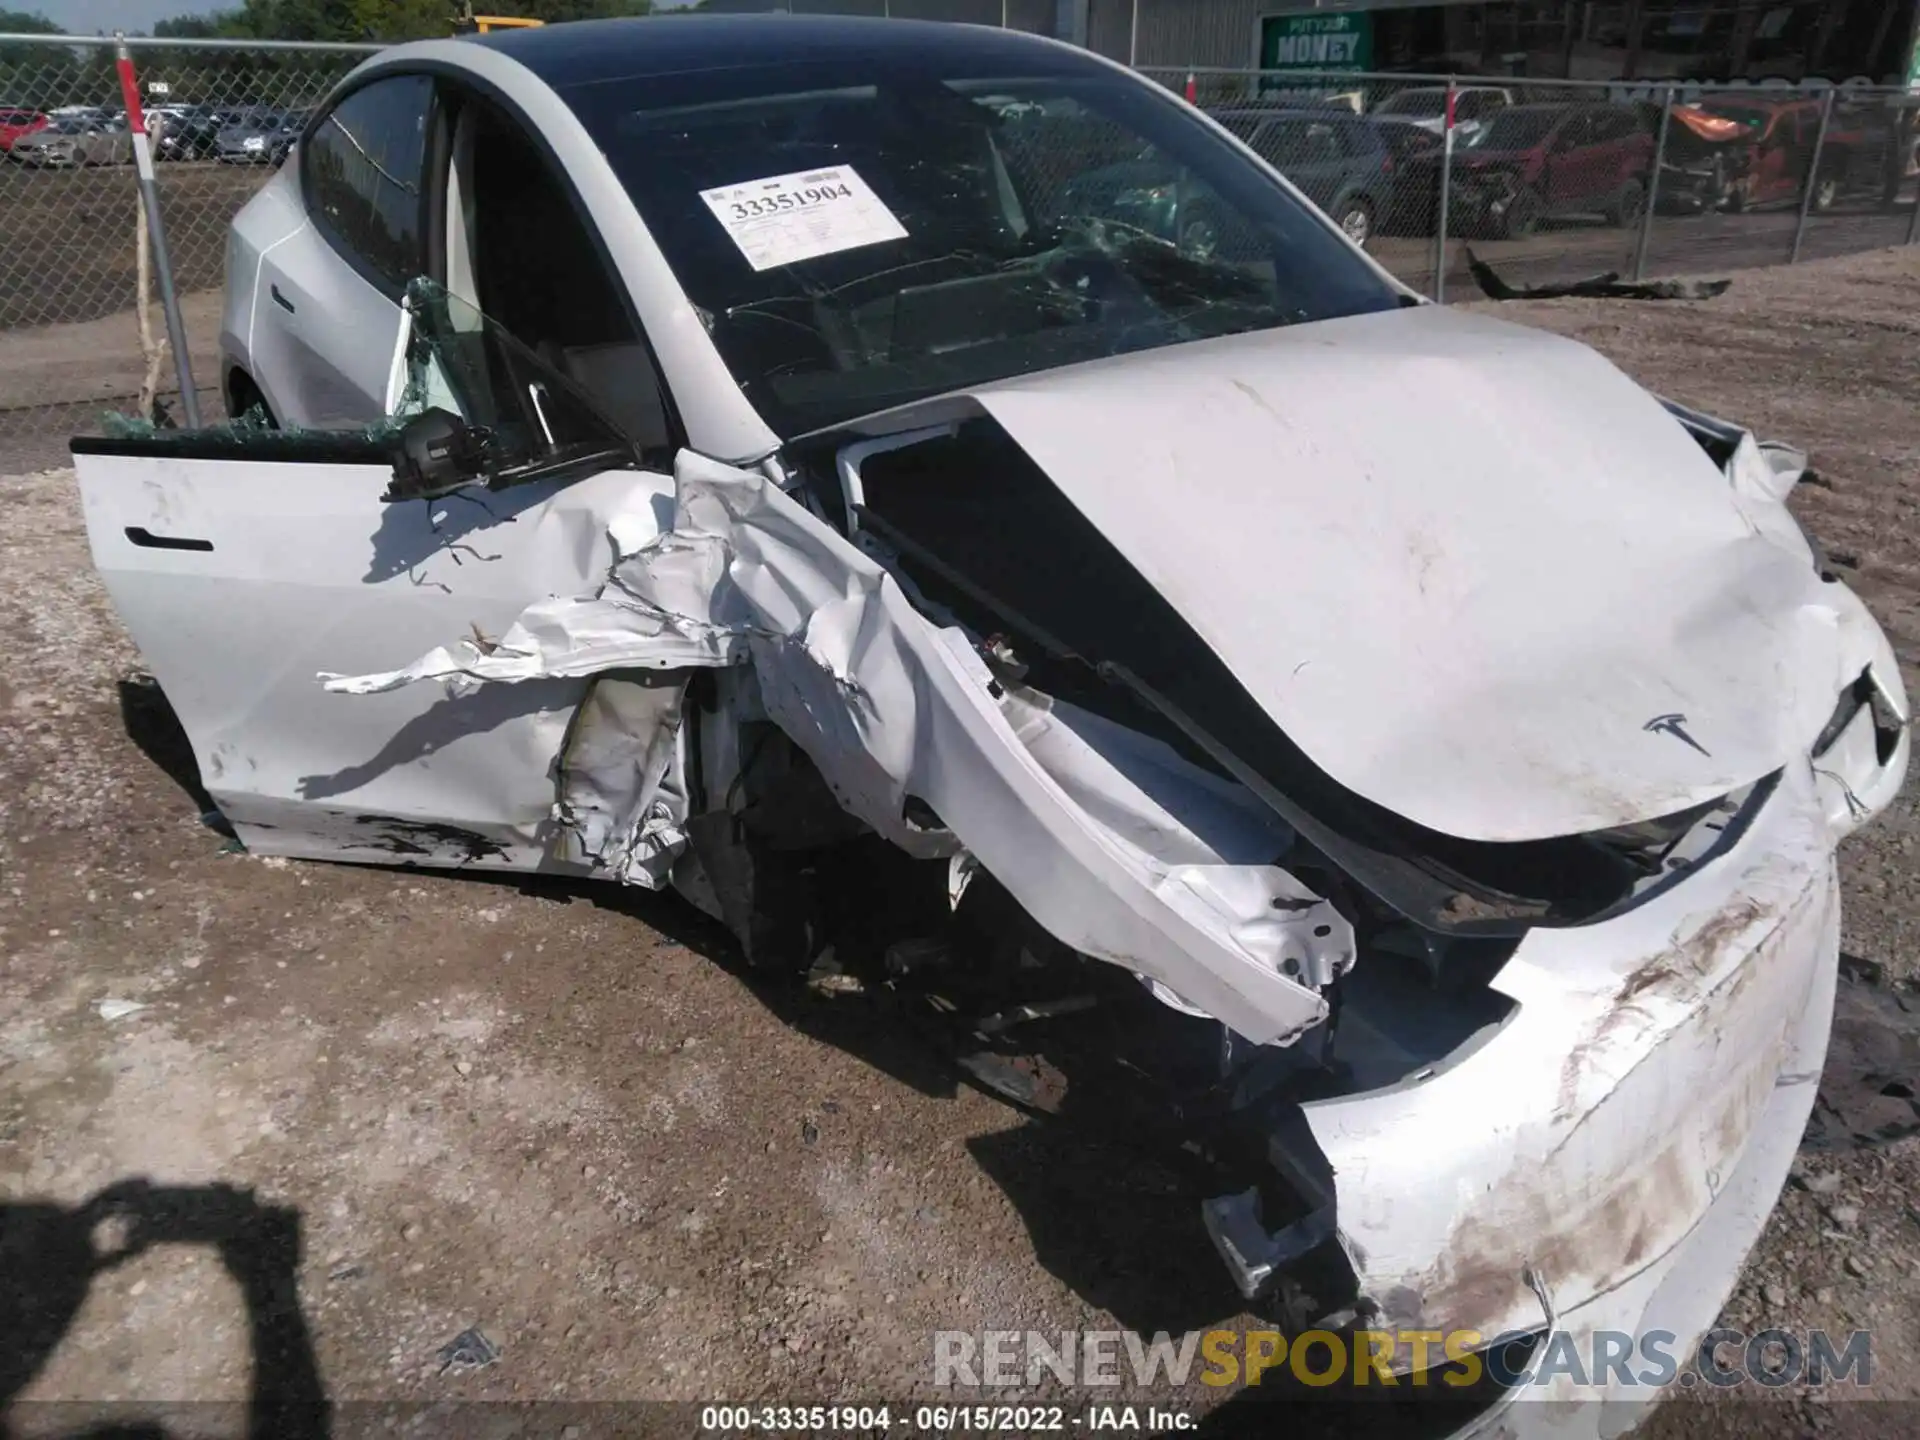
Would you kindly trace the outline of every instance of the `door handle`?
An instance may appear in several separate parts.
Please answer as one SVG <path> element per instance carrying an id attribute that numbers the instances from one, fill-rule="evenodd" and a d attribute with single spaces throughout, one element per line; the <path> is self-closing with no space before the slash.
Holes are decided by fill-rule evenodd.
<path id="1" fill-rule="evenodd" d="M 272 300 L 290 314 L 295 312 L 296 307 L 281 291 L 277 285 L 270 283 L 269 289 Z"/>
<path id="2" fill-rule="evenodd" d="M 127 526 L 124 532 L 129 541 L 138 547 L 147 548 L 204 552 L 211 552 L 214 548 L 212 541 L 196 537 L 183 536 L 157 535 L 141 526 Z"/>

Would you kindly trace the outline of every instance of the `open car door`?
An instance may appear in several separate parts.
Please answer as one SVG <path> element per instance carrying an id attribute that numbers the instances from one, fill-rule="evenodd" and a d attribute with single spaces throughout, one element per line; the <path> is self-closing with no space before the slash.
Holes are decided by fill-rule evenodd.
<path id="1" fill-rule="evenodd" d="M 614 562 L 608 517 L 671 517 L 673 482 L 559 376 L 485 322 L 447 330 L 443 307 L 437 336 L 415 335 L 412 404 L 445 403 L 405 428 L 397 423 L 363 432 L 289 433 L 243 426 L 73 442 L 93 558 L 117 609 L 189 736 L 204 786 L 250 849 L 301 856 L 512 868 L 594 869 L 555 829 L 556 788 L 572 726 L 594 680 L 554 678 L 466 691 L 431 685 L 363 698 L 326 692 L 317 674 L 382 669 L 462 634 L 486 645 L 535 600 L 592 592 Z M 427 498 L 399 498 L 406 446 L 421 427 L 478 448 L 490 478 Z"/>

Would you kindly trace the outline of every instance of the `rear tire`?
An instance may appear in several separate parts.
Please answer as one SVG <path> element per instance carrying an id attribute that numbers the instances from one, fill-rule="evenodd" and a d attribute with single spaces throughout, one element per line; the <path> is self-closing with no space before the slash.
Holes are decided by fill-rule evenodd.
<path id="1" fill-rule="evenodd" d="M 266 428 L 276 430 L 280 428 L 277 420 L 258 387 L 245 372 L 236 369 L 228 376 L 226 400 L 229 418 L 236 421 L 252 415 Z"/>

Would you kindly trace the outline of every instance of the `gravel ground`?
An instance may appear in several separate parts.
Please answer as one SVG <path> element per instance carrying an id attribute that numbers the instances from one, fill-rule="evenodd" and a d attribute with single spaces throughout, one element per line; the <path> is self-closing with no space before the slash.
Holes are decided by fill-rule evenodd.
<path id="1" fill-rule="evenodd" d="M 179 768 L 132 650 L 92 576 L 70 471 L 0 480 L 0 621 L 11 641 L 0 702 L 0 1399 L 163 1402 L 245 1399 L 256 1349 L 282 1392 L 364 1400 L 901 1399 L 930 1393 L 930 1333 L 938 1328 L 1184 1330 L 1243 1317 L 1177 1180 L 1115 1141 L 1028 1120 L 972 1090 L 865 998 L 755 988 L 714 930 L 678 903 L 634 893 L 294 863 L 231 853 L 167 770 Z M 1540 303 L 1501 312 L 1582 337 L 1652 387 L 1810 447 L 1824 483 L 1801 488 L 1798 510 L 1884 621 L 1920 692 L 1919 501 L 1920 249 L 1743 275 L 1725 298 L 1701 304 Z M 1808 1153 L 1726 1313 L 1729 1324 L 1875 1330 L 1874 1396 L 1920 1399 L 1920 1216 L 1907 1199 L 1920 1174 L 1920 1141 Z M 1906 979 L 1920 904 L 1915 812 L 1909 797 L 1845 850 L 1846 951 L 1861 972 Z M 1654 1434 L 1911 1433 L 1914 1411 L 1784 1391 L 1757 1406 L 1695 1390 L 1653 1419 Z M 107 1269 L 90 1258 L 88 1197 L 136 1176 L 172 1189 L 122 1200 L 139 1217 L 129 1257 Z M 501 1349 L 496 1364 L 442 1371 L 440 1346 L 475 1325 Z M 1844 1030 L 1832 1094 L 1875 1030 Z M 198 1412 L 200 1428 L 242 1433 L 238 1413 Z M 15 1426 L 31 1432 L 62 1412 L 15 1406 Z M 145 1007 L 109 1020 L 108 999 Z M 1886 984 L 1849 987 L 1868 1005 Z"/>

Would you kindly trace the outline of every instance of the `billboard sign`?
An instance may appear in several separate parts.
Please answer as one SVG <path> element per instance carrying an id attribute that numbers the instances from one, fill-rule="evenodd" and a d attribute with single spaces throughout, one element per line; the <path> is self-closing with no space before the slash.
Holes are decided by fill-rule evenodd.
<path id="1" fill-rule="evenodd" d="M 1260 65 L 1261 70 L 1367 71 L 1373 60 L 1373 15 L 1368 12 L 1271 15 L 1261 18 Z"/>

